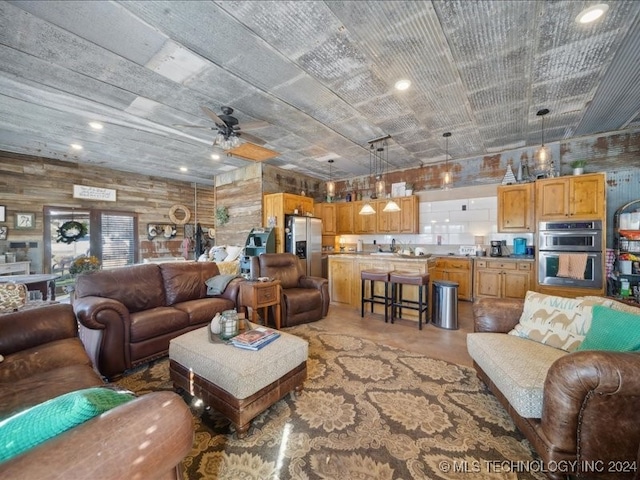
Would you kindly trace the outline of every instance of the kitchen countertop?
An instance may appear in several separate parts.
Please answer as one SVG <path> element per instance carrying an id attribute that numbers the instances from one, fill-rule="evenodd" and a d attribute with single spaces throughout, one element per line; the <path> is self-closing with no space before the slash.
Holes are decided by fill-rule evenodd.
<path id="1" fill-rule="evenodd" d="M 502 261 L 527 261 L 531 262 L 535 261 L 535 257 L 525 256 L 504 256 L 500 257 L 482 256 L 463 255 L 455 254 L 430 254 L 423 256 L 410 256 L 390 253 L 380 254 L 376 252 L 323 252 L 323 256 L 337 256 L 354 257 L 371 256 L 375 258 L 385 259 L 412 260 L 418 260 L 422 261 L 439 258 L 466 259 L 479 260 Z"/>

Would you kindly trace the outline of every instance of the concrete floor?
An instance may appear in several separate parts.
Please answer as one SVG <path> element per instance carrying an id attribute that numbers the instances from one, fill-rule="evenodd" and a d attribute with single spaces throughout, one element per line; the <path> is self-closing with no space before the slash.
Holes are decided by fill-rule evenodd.
<path id="1" fill-rule="evenodd" d="M 461 365 L 472 366 L 472 361 L 467 352 L 466 343 L 466 336 L 473 331 L 472 302 L 458 301 L 458 330 L 448 330 L 436 327 L 432 324 L 424 325 L 420 332 L 416 321 L 404 320 L 396 320 L 394 324 L 384 322 L 384 315 L 367 313 L 361 319 L 359 310 L 335 305 L 330 306 L 328 316 L 316 323 L 327 329 L 339 331 L 352 336 L 360 336 L 375 342 L 388 345 L 423 354 L 430 357 L 440 359 Z"/>

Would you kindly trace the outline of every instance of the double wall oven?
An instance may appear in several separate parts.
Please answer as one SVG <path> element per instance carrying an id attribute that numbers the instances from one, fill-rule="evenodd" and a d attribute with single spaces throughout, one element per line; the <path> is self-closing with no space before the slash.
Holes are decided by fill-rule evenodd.
<path id="1" fill-rule="evenodd" d="M 591 221 L 554 221 L 540 222 L 538 228 L 538 282 L 542 285 L 577 287 L 596 289 L 603 288 L 603 263 L 602 222 L 598 220 Z M 560 263 L 560 259 L 563 254 L 581 254 L 587 257 L 583 278 L 572 278 L 558 275 Z"/>

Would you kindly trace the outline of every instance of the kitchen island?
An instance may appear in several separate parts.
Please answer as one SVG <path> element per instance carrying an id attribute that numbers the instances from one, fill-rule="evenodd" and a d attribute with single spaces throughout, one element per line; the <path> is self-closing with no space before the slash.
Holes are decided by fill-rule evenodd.
<path id="1" fill-rule="evenodd" d="M 394 254 L 364 253 L 339 253 L 328 256 L 328 272 L 331 303 L 359 309 L 361 304 L 361 292 L 360 271 L 365 270 L 377 269 L 388 270 L 394 270 L 417 273 L 429 273 L 430 264 L 432 269 L 435 258 L 428 256 L 406 256 Z M 417 299 L 417 287 L 405 286 L 405 297 Z M 375 286 L 377 294 L 384 295 L 384 285 L 379 282 Z M 418 319 L 414 311 L 404 311 L 402 316 Z M 383 306 L 375 305 L 374 312 L 383 314 Z"/>

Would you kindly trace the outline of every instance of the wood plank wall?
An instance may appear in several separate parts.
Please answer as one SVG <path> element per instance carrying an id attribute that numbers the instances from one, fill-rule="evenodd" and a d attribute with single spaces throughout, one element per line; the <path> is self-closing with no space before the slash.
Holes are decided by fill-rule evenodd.
<path id="1" fill-rule="evenodd" d="M 25 248 L 13 249 L 21 260 L 32 260 L 32 272 L 43 272 L 43 207 L 50 206 L 83 209 L 104 209 L 138 213 L 140 246 L 140 258 L 182 255 L 181 245 L 184 238 L 184 226 L 178 226 L 176 239 L 166 241 L 161 239 L 147 240 L 147 223 L 170 223 L 169 212 L 173 204 L 185 205 L 192 212 L 189 223 L 193 224 L 196 212 L 195 189 L 194 184 L 112 170 L 94 166 L 83 166 L 74 163 L 16 154 L 0 151 L 0 205 L 6 206 L 7 215 L 5 224 L 10 230 L 6 241 L 0 241 L 0 254 L 9 251 L 10 243 L 20 242 L 26 244 Z M 211 207 L 214 203 L 214 186 L 197 185 L 197 220 L 205 227 L 214 226 L 214 215 Z M 73 184 L 116 189 L 116 202 L 95 201 L 73 198 Z M 13 230 L 15 212 L 34 212 L 36 216 L 35 230 Z M 36 248 L 30 246 L 38 243 Z"/>

